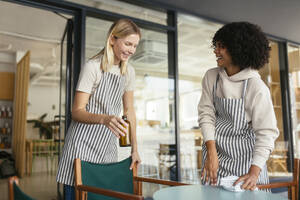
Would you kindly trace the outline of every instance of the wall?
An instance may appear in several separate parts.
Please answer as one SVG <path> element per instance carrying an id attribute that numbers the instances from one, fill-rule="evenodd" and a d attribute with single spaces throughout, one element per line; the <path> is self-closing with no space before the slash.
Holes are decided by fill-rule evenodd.
<path id="1" fill-rule="evenodd" d="M 47 113 L 47 117 L 43 120 L 48 121 L 52 121 L 54 120 L 54 116 L 59 114 L 59 87 L 52 87 L 38 86 L 34 85 L 36 86 L 30 86 L 29 89 L 28 100 L 28 104 L 27 119 L 35 119 L 39 118 L 43 114 Z M 27 134 L 26 138 L 37 138 L 38 134 L 38 129 L 31 129 L 32 125 L 28 123 Z"/>
<path id="2" fill-rule="evenodd" d="M 12 52 L 0 52 L 0 72 L 15 72 L 16 70 L 16 53 Z"/>

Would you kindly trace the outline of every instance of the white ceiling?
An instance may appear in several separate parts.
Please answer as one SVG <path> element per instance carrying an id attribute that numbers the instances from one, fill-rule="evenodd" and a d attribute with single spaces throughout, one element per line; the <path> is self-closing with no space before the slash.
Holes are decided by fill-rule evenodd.
<path id="1" fill-rule="evenodd" d="M 47 85 L 56 83 L 56 76 L 58 76 L 58 71 L 60 64 L 60 43 L 66 24 L 66 19 L 52 12 L 5 2 L 1 1 L 0 4 L 0 45 L 8 47 L 6 51 L 13 52 L 22 52 L 31 51 L 31 83 L 34 84 Z M 45 75 L 53 77 L 52 81 L 46 80 Z M 2 48 L 2 53 L 6 48 Z"/>
<path id="2" fill-rule="evenodd" d="M 5 51 L 14 52 L 22 52 L 31 51 L 31 84 L 48 85 L 58 83 L 58 79 L 60 63 L 60 43 L 66 24 L 66 19 L 52 12 L 0 1 L 0 47 L 9 47 Z M 178 22 L 178 27 L 179 71 L 181 79 L 195 80 L 199 82 L 199 76 L 202 76 L 207 69 L 215 66 L 215 58 L 210 47 L 211 43 L 211 39 L 216 30 L 220 27 L 220 24 L 214 23 L 187 15 L 179 15 Z M 145 40 L 145 48 L 140 47 L 139 50 L 143 58 L 138 62 L 133 59 L 130 61 L 136 70 L 138 76 L 149 75 L 167 77 L 167 34 L 142 29 L 142 39 Z M 88 17 L 86 24 L 86 57 L 87 59 L 94 55 L 103 47 L 106 37 L 106 33 L 112 22 L 102 20 Z M 138 11 L 146 14 L 148 20 L 152 19 L 157 21 L 164 22 L 166 16 L 162 14 L 158 15 L 157 11 L 145 10 Z M 117 13 L 117 5 L 107 4 L 104 3 L 112 1 L 105 1 L 100 5 L 98 0 L 97 6 L 103 9 L 107 6 L 111 11 L 112 7 Z M 123 4 L 119 6 L 120 11 L 125 15 L 126 8 Z M 161 61 L 156 63 L 152 62 L 158 55 Z M 126 14 L 134 14 L 130 6 Z M 160 43 L 160 46 L 150 46 L 156 44 L 150 41 Z M 92 3 L 92 1 L 84 1 Z"/>
<path id="3" fill-rule="evenodd" d="M 150 0 L 153 2 L 161 6 L 160 4 L 166 5 L 182 12 L 193 13 L 197 15 L 223 22 L 244 21 L 248 21 L 260 25 L 265 33 L 285 39 L 295 42 L 300 43 L 300 1 L 298 0 L 174 0 L 170 1 L 162 0 Z M 141 1 L 150 2 L 147 0 L 138 0 Z"/>

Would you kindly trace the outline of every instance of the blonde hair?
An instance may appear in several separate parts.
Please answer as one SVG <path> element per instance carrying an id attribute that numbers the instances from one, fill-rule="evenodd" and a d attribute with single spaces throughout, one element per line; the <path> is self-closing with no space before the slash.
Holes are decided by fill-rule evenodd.
<path id="1" fill-rule="evenodd" d="M 112 46 L 110 44 L 110 38 L 114 36 L 114 37 L 119 38 L 123 38 L 129 35 L 134 34 L 138 34 L 141 39 L 141 33 L 139 27 L 132 21 L 128 19 L 119 19 L 113 23 L 108 32 L 105 46 L 101 51 L 91 58 L 91 59 L 100 58 L 101 55 L 101 62 L 100 67 L 103 71 L 107 72 L 112 65 L 113 65 L 114 61 L 114 54 Z M 127 68 L 127 61 L 121 61 L 120 66 L 120 70 L 122 75 L 126 74 Z"/>

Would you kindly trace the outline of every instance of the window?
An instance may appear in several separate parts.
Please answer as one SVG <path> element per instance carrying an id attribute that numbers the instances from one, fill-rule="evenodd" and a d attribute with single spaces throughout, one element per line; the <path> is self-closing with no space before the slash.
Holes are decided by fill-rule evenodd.
<path id="1" fill-rule="evenodd" d="M 292 123 L 293 138 L 294 144 L 294 149 L 295 157 L 300 158 L 300 50 L 299 46 L 295 46 L 289 45 L 288 48 L 288 55 L 289 71 L 290 101 L 291 109 L 292 117 L 291 115 Z"/>
<path id="2" fill-rule="evenodd" d="M 202 79 L 206 71 L 209 69 L 217 66 L 215 56 L 211 47 L 212 38 L 216 32 L 222 25 L 201 19 L 193 16 L 180 14 L 178 17 L 178 48 L 179 93 L 180 103 L 179 107 L 180 127 L 181 174 L 182 181 L 193 183 L 199 183 L 200 177 L 198 173 L 201 167 L 202 161 L 202 135 L 198 126 L 198 111 L 197 107 L 199 102 L 202 91 Z"/>
<path id="3" fill-rule="evenodd" d="M 164 25 L 167 25 L 167 16 L 165 12 L 150 9 L 139 6 L 116 0 L 66 0 L 75 3 L 85 5 L 91 7 L 116 13 L 145 20 Z"/>

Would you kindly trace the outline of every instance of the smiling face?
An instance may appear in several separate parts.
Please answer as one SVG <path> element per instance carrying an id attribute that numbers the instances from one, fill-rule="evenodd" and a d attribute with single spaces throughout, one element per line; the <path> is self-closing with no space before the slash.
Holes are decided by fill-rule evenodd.
<path id="1" fill-rule="evenodd" d="M 118 38 L 114 36 L 111 37 L 110 43 L 112 46 L 114 54 L 114 64 L 117 65 L 122 61 L 127 61 L 135 52 L 140 39 L 140 36 L 137 34 L 131 34 L 123 38 Z"/>
<path id="2" fill-rule="evenodd" d="M 228 67 L 231 65 L 232 65 L 232 59 L 229 53 L 224 45 L 223 45 L 219 42 L 217 42 L 215 48 L 214 47 L 214 52 L 217 58 L 217 63 L 219 67 L 227 68 Z"/>

